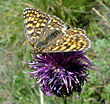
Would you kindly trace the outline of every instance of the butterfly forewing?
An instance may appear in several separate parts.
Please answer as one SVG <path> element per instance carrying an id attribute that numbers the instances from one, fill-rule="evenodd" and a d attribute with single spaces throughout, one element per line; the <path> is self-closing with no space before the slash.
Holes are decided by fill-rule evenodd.
<path id="1" fill-rule="evenodd" d="M 67 27 L 66 26 L 63 21 L 58 18 L 54 16 L 50 16 L 51 21 L 48 23 L 48 26 L 47 24 L 42 33 L 42 37 L 40 37 L 39 42 L 40 43 L 36 43 L 34 48 L 38 49 L 39 48 L 42 50 L 48 47 L 49 46 L 50 46 L 54 43 L 61 37 L 64 35 L 63 31 L 66 30 Z"/>
<path id="2" fill-rule="evenodd" d="M 39 10 L 28 8 L 27 8 L 23 11 L 23 15 L 24 27 L 27 40 L 31 43 L 30 44 L 34 46 L 38 41 L 42 34 L 41 34 L 43 30 L 48 23 L 50 19 L 49 16 L 44 13 L 40 12 Z"/>
<path id="3" fill-rule="evenodd" d="M 64 35 L 68 34 L 66 35 L 72 35 L 70 34 L 75 35 L 79 35 L 80 34 L 85 35 L 86 34 L 85 30 L 78 28 L 73 27 L 75 28 L 66 30 L 66 34 Z"/>
<path id="4" fill-rule="evenodd" d="M 75 29 L 70 29 L 65 31 L 67 32 L 54 43 L 49 47 L 48 48 L 44 50 L 44 51 L 48 52 L 46 51 L 55 52 L 64 52 L 77 51 L 81 51 L 86 49 L 90 47 L 90 40 L 85 36 L 86 35 L 82 33 L 85 33 L 84 30 L 79 29 L 78 28 L 76 32 L 76 27 Z M 77 31 L 80 30 L 79 32 Z"/>
<path id="5" fill-rule="evenodd" d="M 67 28 L 63 21 L 58 18 L 59 17 L 54 16 L 50 16 L 51 21 L 50 22 L 46 27 L 43 32 L 43 35 L 46 37 L 50 34 L 57 30 L 61 30 L 62 32 L 66 30 Z"/>

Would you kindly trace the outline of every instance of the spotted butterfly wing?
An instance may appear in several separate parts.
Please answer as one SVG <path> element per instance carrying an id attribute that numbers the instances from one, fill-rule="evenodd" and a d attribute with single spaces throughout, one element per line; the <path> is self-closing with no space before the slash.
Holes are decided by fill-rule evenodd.
<path id="1" fill-rule="evenodd" d="M 58 18 L 55 16 L 50 16 L 50 20 L 51 20 L 48 24 L 48 26 L 47 24 L 42 33 L 42 37 L 40 37 L 39 42 L 35 44 L 34 49 L 38 49 L 40 46 L 40 48 L 42 51 L 43 52 L 46 50 L 44 49 L 50 46 L 54 43 L 61 37 L 64 35 L 64 32 L 67 28 L 63 21 L 62 21 Z"/>
<path id="2" fill-rule="evenodd" d="M 85 31 L 81 29 L 75 28 L 74 29 L 70 29 L 65 31 L 67 33 L 63 34 L 63 36 L 59 38 L 58 39 L 55 43 L 51 44 L 48 48 L 44 49 L 44 52 L 49 52 L 47 51 L 54 52 L 68 52 L 77 51 L 81 51 L 86 49 L 90 47 L 90 41 L 87 37 L 86 35 L 85 37 Z"/>
<path id="3" fill-rule="evenodd" d="M 34 46 L 38 41 L 42 34 L 42 32 L 45 27 L 48 23 L 50 19 L 49 16 L 44 13 L 40 12 L 39 10 L 30 8 L 26 8 L 23 12 L 23 18 L 24 24 L 24 28 L 26 36 L 27 39 L 32 46 Z"/>
<path id="4" fill-rule="evenodd" d="M 46 47 L 50 44 L 48 44 L 54 37 L 54 41 L 56 36 L 57 36 L 57 31 L 61 29 L 61 30 L 65 30 L 64 29 L 66 30 L 66 26 L 65 25 L 63 21 L 62 21 L 58 18 L 54 16 L 50 16 L 45 14 L 47 13 L 43 13 L 36 9 L 28 8 L 26 8 L 23 12 L 23 16 L 24 26 L 26 37 L 29 42 L 34 48 L 34 50 L 36 50 L 40 52 Z"/>
<path id="5" fill-rule="evenodd" d="M 26 35 L 27 39 L 29 42 L 34 48 L 34 50 L 37 50 L 39 52 L 63 52 L 74 51 L 78 51 L 86 49 L 89 47 L 90 47 L 90 43 L 89 39 L 85 36 L 85 31 L 81 29 L 76 28 L 67 30 L 66 28 L 67 28 L 63 21 L 62 21 L 58 18 L 54 16 L 50 16 L 43 13 L 38 10 L 34 9 L 25 9 L 23 13 L 24 25 Z"/>

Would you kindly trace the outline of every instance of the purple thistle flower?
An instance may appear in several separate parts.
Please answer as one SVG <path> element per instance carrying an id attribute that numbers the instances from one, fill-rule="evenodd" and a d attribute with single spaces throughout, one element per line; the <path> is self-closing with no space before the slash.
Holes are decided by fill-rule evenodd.
<path id="1" fill-rule="evenodd" d="M 84 81 L 88 82 L 87 81 L 88 69 L 90 68 L 91 64 L 91 63 L 88 58 L 84 56 L 85 54 L 85 52 L 79 51 L 77 52 L 72 52 L 54 53 L 50 53 L 36 54 L 38 55 L 33 58 L 33 63 L 28 63 L 33 70 L 31 70 L 33 71 L 28 73 L 32 74 L 29 76 L 33 79 L 36 79 L 36 84 L 32 86 L 40 85 L 39 86 L 41 90 L 45 95 L 50 96 L 51 94 L 55 94 L 55 95 L 64 97 L 67 96 L 71 95 L 74 92 L 78 92 L 77 98 L 79 97 L 82 90 L 82 88 L 80 88 L 84 85 Z"/>

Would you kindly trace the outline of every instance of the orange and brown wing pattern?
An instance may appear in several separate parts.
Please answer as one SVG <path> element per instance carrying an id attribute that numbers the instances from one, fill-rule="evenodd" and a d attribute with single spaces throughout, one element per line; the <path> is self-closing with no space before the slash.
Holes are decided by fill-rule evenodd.
<path id="1" fill-rule="evenodd" d="M 45 27 L 48 23 L 50 19 L 49 16 L 44 13 L 43 13 L 36 9 L 30 8 L 26 8 L 23 12 L 23 18 L 24 24 L 24 28 L 27 40 L 31 43 L 30 44 L 34 46 L 37 42 L 41 36 L 42 34 L 42 32 Z"/>
<path id="2" fill-rule="evenodd" d="M 75 35 L 79 35 L 80 34 L 85 35 L 86 34 L 85 30 L 79 28 L 73 27 L 75 28 L 66 30 L 66 34 L 65 35 L 67 34 L 67 36 L 72 34 Z"/>
<path id="3" fill-rule="evenodd" d="M 44 38 L 56 31 L 62 30 L 60 31 L 64 32 L 66 32 L 64 31 L 68 28 L 67 27 L 62 20 L 55 16 L 50 16 L 50 20 L 51 20 L 44 30 L 43 32 L 43 36 L 45 37 L 41 37 Z M 41 40 L 42 40 L 43 39 L 41 39 Z"/>
<path id="4" fill-rule="evenodd" d="M 44 29 L 42 33 L 42 37 L 40 37 L 39 42 L 34 45 L 34 49 L 37 50 L 38 50 L 39 47 L 42 52 L 43 50 L 44 49 L 56 42 L 59 38 L 63 36 L 64 33 L 63 33 L 67 28 L 63 21 L 58 18 L 59 17 L 54 16 L 50 16 L 50 22 L 48 24 Z"/>
<path id="5" fill-rule="evenodd" d="M 52 31 L 53 29 L 65 31 L 67 28 L 67 27 L 62 20 L 55 16 L 50 16 L 51 21 L 47 27 L 48 29 L 49 27 Z"/>
<path id="6" fill-rule="evenodd" d="M 85 36 L 86 35 L 82 33 L 84 33 L 83 30 L 80 29 L 79 33 L 77 28 L 77 33 L 75 28 L 75 32 L 74 29 L 69 29 L 71 30 L 65 30 L 68 31 L 53 44 L 43 51 L 48 52 L 48 51 L 53 52 L 64 52 L 77 51 L 81 51 L 86 49 L 90 47 L 90 40 Z"/>
<path id="7" fill-rule="evenodd" d="M 75 28 L 67 30 L 67 28 L 63 21 L 58 18 L 59 17 L 46 15 L 46 13 L 43 13 L 36 9 L 28 8 L 26 8 L 23 12 L 24 30 L 25 28 L 26 37 L 29 42 L 34 48 L 34 50 L 38 51 L 39 52 L 62 52 L 77 51 L 81 51 L 86 49 L 90 47 L 90 41 L 85 35 L 85 31 L 81 29 L 77 28 Z"/>

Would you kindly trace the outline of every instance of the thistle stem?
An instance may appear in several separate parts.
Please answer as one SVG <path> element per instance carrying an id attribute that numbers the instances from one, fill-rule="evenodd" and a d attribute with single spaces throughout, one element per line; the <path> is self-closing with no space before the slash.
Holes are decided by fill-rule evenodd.
<path id="1" fill-rule="evenodd" d="M 68 98 L 64 97 L 64 104 L 67 104 L 67 99 Z"/>

